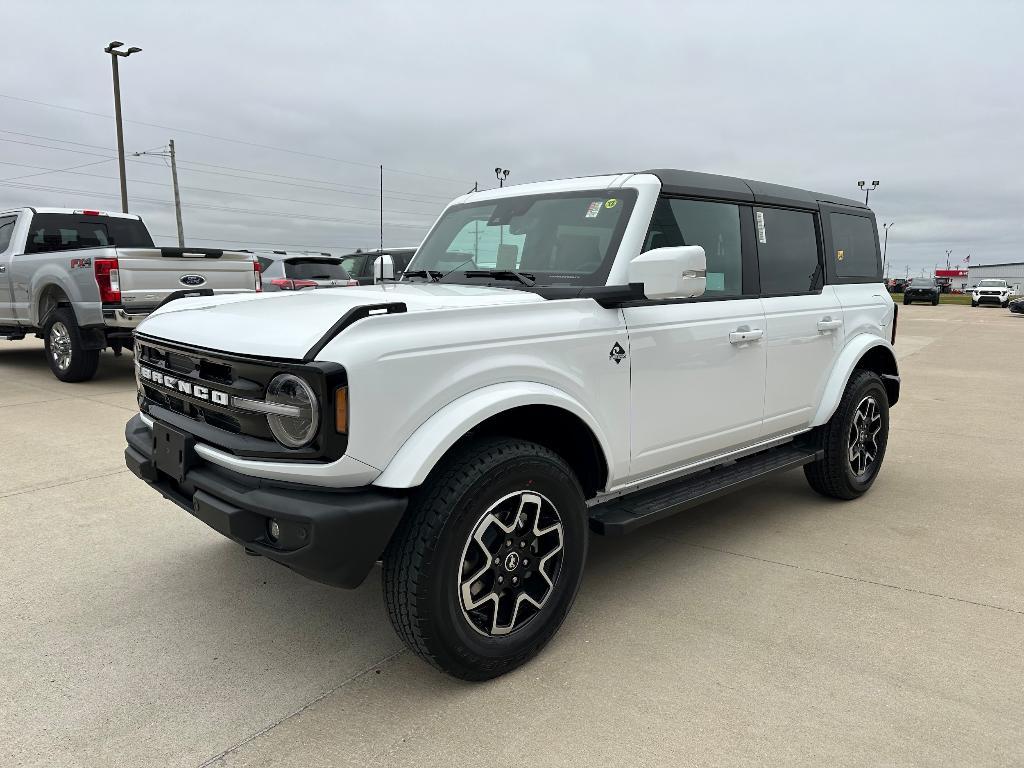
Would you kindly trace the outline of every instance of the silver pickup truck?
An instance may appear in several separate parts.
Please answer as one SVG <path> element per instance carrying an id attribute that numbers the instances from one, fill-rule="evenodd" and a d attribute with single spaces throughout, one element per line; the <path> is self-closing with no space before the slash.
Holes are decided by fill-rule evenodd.
<path id="1" fill-rule="evenodd" d="M 129 346 L 133 328 L 158 306 L 181 296 L 261 291 L 260 269 L 252 254 L 201 248 L 156 248 L 143 221 L 136 215 L 84 210 L 45 208 L 21 208 L 0 212 L 0 338 L 17 341 L 30 332 L 44 339 L 48 362 L 55 376 L 65 382 L 86 381 L 96 373 L 100 351 L 110 346 L 117 355 L 123 346 Z"/>

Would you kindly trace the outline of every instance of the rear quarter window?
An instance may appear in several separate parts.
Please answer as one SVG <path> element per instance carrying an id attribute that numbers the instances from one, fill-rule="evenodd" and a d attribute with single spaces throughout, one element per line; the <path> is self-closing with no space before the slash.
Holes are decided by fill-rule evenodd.
<path id="1" fill-rule="evenodd" d="M 832 238 L 832 250 L 831 257 L 836 276 L 841 279 L 852 280 L 876 281 L 881 280 L 881 266 L 877 243 L 875 226 L 872 219 L 862 216 L 832 212 L 829 216 Z"/>

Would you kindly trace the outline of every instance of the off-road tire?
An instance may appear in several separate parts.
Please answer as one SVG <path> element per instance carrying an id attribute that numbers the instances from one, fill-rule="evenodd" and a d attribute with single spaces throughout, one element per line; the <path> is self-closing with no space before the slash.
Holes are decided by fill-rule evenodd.
<path id="1" fill-rule="evenodd" d="M 884 384 L 876 373 L 866 370 L 856 370 L 850 379 L 839 405 L 830 420 L 815 431 L 815 445 L 824 451 L 824 458 L 804 466 L 805 475 L 811 488 L 823 496 L 849 501 L 864 494 L 874 482 L 882 465 L 886 449 L 889 423 L 889 404 Z M 874 397 L 881 419 L 881 428 L 878 439 L 878 451 L 872 464 L 863 475 L 858 476 L 851 465 L 849 457 L 851 428 L 856 410 L 866 397 Z"/>
<path id="2" fill-rule="evenodd" d="M 516 668 L 538 653 L 556 632 L 573 604 L 580 583 L 588 545 L 585 499 L 577 478 L 561 456 L 540 445 L 519 439 L 483 438 L 468 443 L 445 458 L 416 492 L 409 509 L 383 557 L 382 586 L 391 625 L 409 649 L 435 667 L 455 677 L 473 681 L 492 679 Z M 464 609 L 459 586 L 471 537 L 492 504 L 510 494 L 521 491 L 541 494 L 551 501 L 561 519 L 563 555 L 544 607 L 507 635 L 495 636 L 475 629 Z"/>
<path id="3" fill-rule="evenodd" d="M 44 344 L 48 363 L 54 375 L 61 381 L 72 383 L 90 380 L 95 374 L 98 368 L 100 351 L 95 349 L 85 349 L 74 311 L 69 307 L 58 307 L 50 313 L 43 329 Z M 65 354 L 59 354 L 63 346 Z"/>
<path id="4" fill-rule="evenodd" d="M 903 300 L 903 305 L 905 306 L 910 304 L 911 302 L 909 299 L 905 298 Z"/>
<path id="5" fill-rule="evenodd" d="M 978 306 L 978 302 L 974 300 L 971 301 L 971 305 L 972 307 L 976 307 Z"/>
<path id="6" fill-rule="evenodd" d="M 939 298 L 936 298 L 931 302 L 933 306 L 938 306 L 940 302 Z"/>

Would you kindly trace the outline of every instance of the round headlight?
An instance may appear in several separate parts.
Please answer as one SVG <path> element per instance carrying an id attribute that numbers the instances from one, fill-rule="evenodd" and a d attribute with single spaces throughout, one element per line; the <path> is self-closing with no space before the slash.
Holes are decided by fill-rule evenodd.
<path id="1" fill-rule="evenodd" d="M 276 439 L 283 445 L 290 448 L 299 448 L 309 443 L 315 435 L 319 424 L 319 410 L 315 393 L 307 383 L 297 376 L 290 374 L 280 374 L 271 381 L 265 398 L 268 404 L 284 406 L 279 413 L 269 413 L 268 423 Z"/>

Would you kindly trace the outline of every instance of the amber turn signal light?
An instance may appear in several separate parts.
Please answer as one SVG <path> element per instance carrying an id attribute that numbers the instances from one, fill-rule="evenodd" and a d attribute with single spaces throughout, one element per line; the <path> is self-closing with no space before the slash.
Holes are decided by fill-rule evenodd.
<path id="1" fill-rule="evenodd" d="M 347 387 L 341 387 L 336 390 L 335 403 L 335 413 L 336 431 L 340 434 L 347 434 L 348 428 L 348 392 Z"/>

